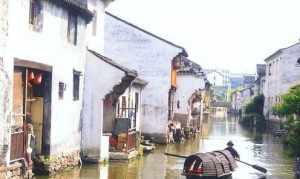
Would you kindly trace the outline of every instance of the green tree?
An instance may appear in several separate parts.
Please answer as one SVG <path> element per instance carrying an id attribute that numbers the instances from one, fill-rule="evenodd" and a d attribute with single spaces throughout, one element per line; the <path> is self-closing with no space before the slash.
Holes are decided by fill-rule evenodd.
<path id="1" fill-rule="evenodd" d="M 287 138 L 286 136 L 285 142 L 292 153 L 292 154 L 296 155 L 300 155 L 300 85 L 299 85 L 290 89 L 288 93 L 283 95 L 282 96 L 282 103 L 273 107 L 274 114 L 278 115 L 282 117 L 287 117 L 287 121 L 284 123 L 285 127 L 288 131 Z"/>
<path id="2" fill-rule="evenodd" d="M 282 103 L 278 105 L 274 106 L 273 110 L 275 114 L 282 116 L 287 116 L 293 114 L 297 115 L 299 118 L 300 114 L 300 85 L 292 88 L 291 88 L 287 94 L 282 95 Z"/>
<path id="3" fill-rule="evenodd" d="M 247 114 L 251 114 L 253 113 L 263 115 L 264 98 L 264 96 L 262 95 L 257 95 L 259 96 L 255 96 L 251 102 L 246 105 L 245 109 L 245 113 Z"/>
<path id="4" fill-rule="evenodd" d="M 241 122 L 243 126 L 248 127 L 246 128 L 251 128 L 255 127 L 258 131 L 264 131 L 266 122 L 265 123 L 265 119 L 263 115 L 264 97 L 263 95 L 257 95 L 259 96 L 255 96 L 245 107 L 245 114 L 243 117 Z"/>

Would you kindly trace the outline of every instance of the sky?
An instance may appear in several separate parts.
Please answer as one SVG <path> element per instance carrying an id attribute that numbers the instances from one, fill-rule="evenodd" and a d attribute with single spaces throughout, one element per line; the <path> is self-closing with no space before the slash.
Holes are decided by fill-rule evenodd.
<path id="1" fill-rule="evenodd" d="M 190 59 L 196 62 L 205 68 L 227 69 L 234 73 L 256 73 L 256 64 L 264 63 L 264 59 L 279 49 L 286 47 L 298 42 L 300 38 L 300 0 L 115 0 L 106 10 L 136 25 L 183 47 L 187 50 Z"/>

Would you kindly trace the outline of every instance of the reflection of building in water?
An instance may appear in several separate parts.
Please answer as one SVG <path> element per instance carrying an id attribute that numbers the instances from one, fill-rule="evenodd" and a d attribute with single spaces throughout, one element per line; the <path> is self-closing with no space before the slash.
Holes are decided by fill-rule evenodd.
<path id="1" fill-rule="evenodd" d="M 209 135 L 212 129 L 212 125 L 214 121 L 210 119 L 204 119 L 203 122 L 202 126 L 202 130 L 201 137 L 203 138 L 207 138 Z"/>
<path id="2" fill-rule="evenodd" d="M 226 122 L 226 133 L 229 134 L 233 134 L 237 133 L 238 123 L 235 119 L 227 119 Z"/>
<path id="3" fill-rule="evenodd" d="M 109 179 L 109 174 L 108 176 L 109 170 L 109 165 L 103 164 L 105 165 L 91 165 L 85 166 L 80 170 L 79 168 L 78 171 L 80 171 L 80 175 L 79 177 L 75 177 L 69 176 L 65 178 L 58 178 L 61 179 L 78 178 L 83 179 L 87 178 L 100 179 Z"/>
<path id="4" fill-rule="evenodd" d="M 216 118 L 226 118 L 227 116 L 227 108 L 221 107 L 215 107 L 214 110 L 215 108 L 215 113 L 214 114 Z"/>
<path id="5" fill-rule="evenodd" d="M 223 118 L 223 119 L 227 118 L 228 108 L 229 110 L 230 104 L 227 102 L 214 102 L 212 106 L 213 106 L 213 113 L 215 118 Z"/>
<path id="6" fill-rule="evenodd" d="M 100 169 L 100 179 L 139 179 L 143 172 L 142 170 L 143 166 L 143 158 L 139 158 L 139 159 L 126 162 L 119 162 L 121 163 L 116 162 L 112 165 L 109 165 L 108 170 L 108 177 L 106 178 L 104 178 L 105 175 L 102 176 L 101 172 L 103 172 Z M 154 161 L 152 164 L 155 163 Z M 147 173 L 150 171 L 146 172 Z M 154 176 L 153 178 L 155 178 Z"/>

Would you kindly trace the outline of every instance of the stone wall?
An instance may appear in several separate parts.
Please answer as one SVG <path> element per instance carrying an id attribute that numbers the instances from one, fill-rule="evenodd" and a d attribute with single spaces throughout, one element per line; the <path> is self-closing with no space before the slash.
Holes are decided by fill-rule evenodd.
<path id="1" fill-rule="evenodd" d="M 75 152 L 58 154 L 54 156 L 50 156 L 49 158 L 43 158 L 41 157 L 35 161 L 34 160 L 34 165 L 33 170 L 35 174 L 40 174 L 53 175 L 58 172 L 69 168 L 73 168 L 80 165 L 81 160 L 80 159 L 80 152 L 78 151 Z"/>
<path id="2" fill-rule="evenodd" d="M 25 170 L 24 166 L 22 162 L 14 162 L 16 163 L 9 165 L 11 166 L 5 167 L 0 167 L 0 178 L 10 179 L 27 179 L 32 178 L 32 171 L 30 170 Z"/>

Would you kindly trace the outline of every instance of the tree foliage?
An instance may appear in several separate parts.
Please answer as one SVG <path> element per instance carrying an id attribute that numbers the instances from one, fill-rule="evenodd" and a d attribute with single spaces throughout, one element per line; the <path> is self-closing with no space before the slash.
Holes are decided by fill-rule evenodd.
<path id="1" fill-rule="evenodd" d="M 264 98 L 264 96 L 262 95 L 257 95 L 259 96 L 255 96 L 251 102 L 246 105 L 245 112 L 247 114 L 251 114 L 253 113 L 263 115 Z"/>
<path id="2" fill-rule="evenodd" d="M 300 156 L 300 85 L 295 87 L 291 88 L 287 94 L 282 95 L 282 103 L 273 107 L 274 114 L 287 117 L 287 121 L 285 123 L 285 128 L 287 129 L 288 133 L 285 142 L 292 153 L 293 155 Z"/>
<path id="3" fill-rule="evenodd" d="M 288 131 L 287 138 L 286 136 L 285 142 L 288 147 L 289 150 L 292 155 L 296 156 L 300 156 L 300 123 L 300 119 L 290 115 L 288 118 L 287 122 L 285 123 L 285 127 Z"/>
<path id="4" fill-rule="evenodd" d="M 265 127 L 266 121 L 265 123 L 265 119 L 263 115 L 264 97 L 263 95 L 257 95 L 259 96 L 255 96 L 245 107 L 245 114 L 242 119 L 241 122 L 242 125 L 248 128 L 255 128 L 260 131 L 263 131 Z"/>
<path id="5" fill-rule="evenodd" d="M 290 89 L 288 93 L 283 95 L 282 96 L 282 103 L 273 107 L 274 114 L 281 116 L 286 116 L 292 114 L 296 114 L 298 117 L 300 114 L 300 86 L 296 86 L 296 87 Z"/>

